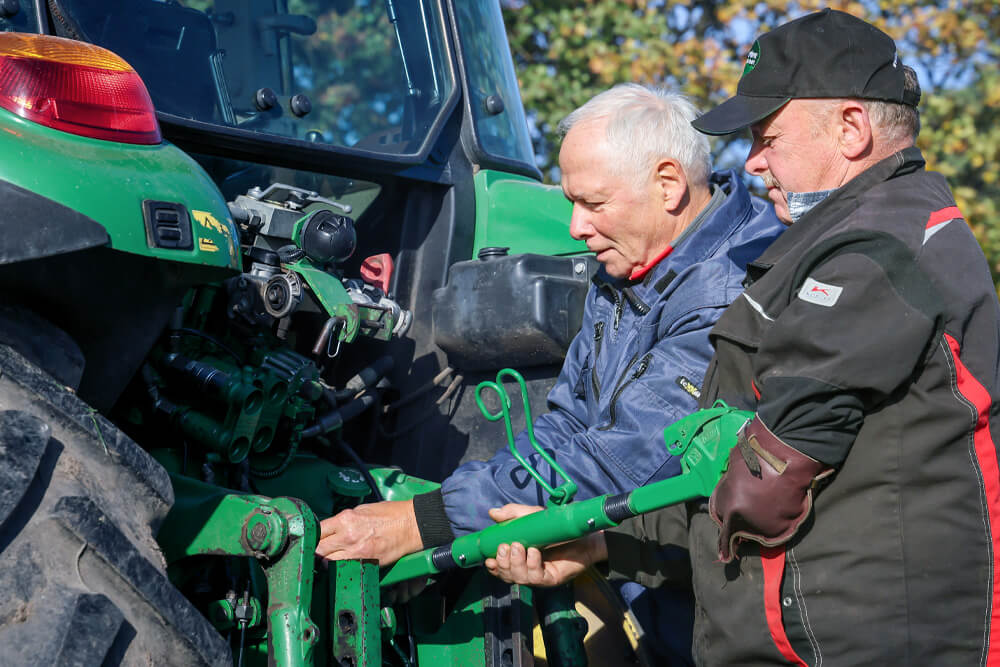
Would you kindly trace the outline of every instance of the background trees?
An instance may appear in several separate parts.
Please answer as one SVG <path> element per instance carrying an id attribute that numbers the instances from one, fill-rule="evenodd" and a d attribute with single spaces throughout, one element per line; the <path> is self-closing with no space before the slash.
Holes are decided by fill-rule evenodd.
<path id="1" fill-rule="evenodd" d="M 705 107 L 734 94 L 746 53 L 756 35 L 799 15 L 827 6 L 846 11 L 876 24 L 896 39 L 903 61 L 917 70 L 925 94 L 920 106 L 924 126 L 918 143 L 931 168 L 946 175 L 959 205 L 983 247 L 996 280 L 1000 281 L 1000 192 L 998 154 L 1000 140 L 1000 5 L 993 0 L 892 0 L 872 1 L 764 0 L 752 4 L 739 0 L 698 0 L 682 5 L 656 0 L 503 0 L 505 19 L 538 162 L 548 180 L 558 180 L 556 125 L 569 111 L 615 83 L 627 81 L 668 85 L 685 93 Z M 718 167 L 740 166 L 747 150 L 745 136 L 717 139 L 714 147 Z"/>

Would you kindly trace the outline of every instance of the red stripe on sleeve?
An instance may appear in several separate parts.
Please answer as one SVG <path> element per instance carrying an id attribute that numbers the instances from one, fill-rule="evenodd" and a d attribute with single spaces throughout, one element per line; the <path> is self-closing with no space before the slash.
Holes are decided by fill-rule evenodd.
<path id="1" fill-rule="evenodd" d="M 964 218 L 960 210 L 957 206 L 951 206 L 931 213 L 925 228 L 929 228 L 939 223 L 958 218 Z"/>
<path id="2" fill-rule="evenodd" d="M 781 586 L 785 562 L 785 549 L 783 545 L 778 547 L 760 547 L 763 572 L 764 604 L 767 623 L 773 642 L 783 657 L 791 663 L 799 667 L 809 667 L 806 663 L 799 657 L 791 645 L 783 626 L 781 596 Z"/>
<path id="3" fill-rule="evenodd" d="M 977 460 L 982 474 L 989 521 L 989 529 L 992 545 L 993 565 L 991 575 L 991 610 L 989 630 L 989 649 L 986 665 L 1000 665 L 1000 589 L 997 585 L 997 576 L 1000 571 L 1000 542 L 997 531 L 1000 527 L 1000 469 L 998 465 L 997 452 L 989 428 L 988 414 L 992 402 L 988 391 L 971 373 L 959 358 L 960 346 L 954 337 L 945 334 L 955 362 L 958 392 L 974 405 L 977 412 L 974 435 L 974 447 Z"/>

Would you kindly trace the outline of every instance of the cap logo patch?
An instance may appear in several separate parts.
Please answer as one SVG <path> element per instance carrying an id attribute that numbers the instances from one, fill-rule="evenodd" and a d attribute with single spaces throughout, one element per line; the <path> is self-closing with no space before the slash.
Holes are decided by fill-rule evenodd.
<path id="1" fill-rule="evenodd" d="M 835 305 L 844 289 L 838 286 L 817 281 L 810 277 L 806 279 L 797 296 L 802 300 L 822 306 L 827 307 L 831 307 Z"/>
<path id="2" fill-rule="evenodd" d="M 760 57 L 760 49 L 759 42 L 755 41 L 747 55 L 745 66 L 743 72 L 744 76 L 753 70 L 758 62 Z"/>

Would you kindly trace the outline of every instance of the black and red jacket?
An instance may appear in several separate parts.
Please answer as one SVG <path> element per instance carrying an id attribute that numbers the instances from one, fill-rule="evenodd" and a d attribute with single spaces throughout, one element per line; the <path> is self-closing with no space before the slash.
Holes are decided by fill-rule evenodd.
<path id="1" fill-rule="evenodd" d="M 838 470 L 816 494 L 813 514 L 789 544 L 767 550 L 752 542 L 741 545 L 740 560 L 727 566 L 717 562 L 718 529 L 701 502 L 687 505 L 685 519 L 648 517 L 623 528 L 625 535 L 608 535 L 612 569 L 628 574 L 629 563 L 616 564 L 615 553 L 627 534 L 664 543 L 688 542 L 698 605 L 693 651 L 701 664 L 928 664 L 953 665 L 1000 664 L 1000 473 L 998 469 L 1000 362 L 1000 304 L 984 257 L 941 175 L 925 171 L 920 151 L 911 147 L 878 163 L 829 196 L 782 235 L 748 271 L 748 289 L 723 315 L 711 334 L 716 351 L 703 388 L 703 406 L 718 398 L 752 411 L 785 443 Z"/>

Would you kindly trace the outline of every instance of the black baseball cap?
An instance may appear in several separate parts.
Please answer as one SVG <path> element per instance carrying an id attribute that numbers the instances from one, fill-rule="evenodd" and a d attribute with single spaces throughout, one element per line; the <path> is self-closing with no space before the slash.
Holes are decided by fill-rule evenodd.
<path id="1" fill-rule="evenodd" d="M 784 24 L 760 36 L 751 47 L 735 96 L 697 118 L 691 123 L 697 130 L 710 135 L 721 135 L 735 132 L 763 119 L 794 98 L 851 98 L 881 100 L 916 106 L 919 101 L 919 91 L 904 91 L 904 72 L 893 41 L 888 35 L 865 21 L 840 11 L 825 9 Z"/>

